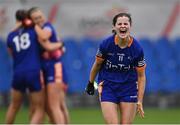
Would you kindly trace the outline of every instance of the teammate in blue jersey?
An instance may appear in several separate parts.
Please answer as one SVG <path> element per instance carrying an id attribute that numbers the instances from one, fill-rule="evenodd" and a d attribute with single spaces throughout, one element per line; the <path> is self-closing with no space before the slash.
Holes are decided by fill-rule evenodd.
<path id="1" fill-rule="evenodd" d="M 28 18 L 27 11 L 25 10 L 18 10 L 16 13 L 16 25 L 12 32 L 8 35 L 8 38 L 7 43 L 10 51 L 13 56 L 14 62 L 14 72 L 12 88 L 12 100 L 7 113 L 6 119 L 6 123 L 13 123 L 18 110 L 20 107 L 22 103 L 22 94 L 28 89 L 30 92 L 30 102 L 33 110 L 30 115 L 31 123 L 42 123 L 43 116 L 44 112 L 44 103 L 43 99 L 44 94 L 41 89 L 42 87 L 42 81 L 40 85 L 40 71 L 41 67 L 40 58 L 40 50 L 39 52 L 40 47 L 39 42 L 46 50 L 51 51 L 58 49 L 56 48 L 61 48 L 62 44 L 58 43 L 50 43 L 48 40 L 41 42 L 38 41 L 38 37 L 34 29 L 33 24 Z"/>
<path id="2" fill-rule="evenodd" d="M 14 71 L 12 84 L 11 97 L 11 102 L 6 115 L 6 121 L 4 121 L 8 124 L 12 124 L 14 122 L 17 112 L 22 104 L 23 98 L 24 93 L 28 90 L 31 98 L 31 104 L 33 104 L 33 107 L 34 111 L 30 120 L 31 125 L 32 124 L 38 124 L 42 123 L 43 118 L 44 114 L 44 92 L 43 92 L 40 80 L 40 70 L 41 66 L 40 59 L 39 47 L 37 35 L 33 27 L 25 28 L 25 27 L 22 23 L 23 21 L 26 17 L 26 11 L 24 10 L 17 10 L 16 15 L 16 26 L 14 30 L 10 32 L 7 38 L 7 45 L 12 55 L 13 59 L 13 71 Z"/>
<path id="3" fill-rule="evenodd" d="M 120 124 L 130 124 L 132 123 L 137 110 L 142 118 L 144 117 L 143 104 L 143 98 L 144 94 L 146 77 L 145 76 L 145 69 L 146 65 L 145 63 L 143 50 L 136 39 L 130 35 L 130 30 L 132 22 L 130 14 L 126 13 L 118 13 L 113 19 L 113 32 L 114 34 L 105 39 L 100 45 L 96 55 L 96 59 L 91 69 L 89 81 L 87 85 L 86 92 L 90 95 L 94 95 L 94 86 L 93 84 L 96 76 L 98 73 L 98 82 L 99 84 L 98 89 L 102 112 L 106 123 L 109 124 L 119 124 L 118 115 L 118 109 L 120 109 Z"/>
<path id="4" fill-rule="evenodd" d="M 55 51 L 50 52 L 43 50 L 42 51 L 42 58 L 43 72 L 45 80 L 47 96 L 47 111 L 52 123 L 61 124 L 62 124 L 66 123 L 65 118 L 65 117 L 61 108 L 60 109 L 63 100 L 62 99 L 61 100 L 63 91 L 62 88 L 63 79 L 62 74 L 62 67 L 61 58 L 62 52 L 58 49 Z M 48 22 L 46 20 L 44 15 L 40 9 L 36 7 L 34 7 L 30 9 L 29 12 L 30 17 L 36 25 L 35 24 L 35 29 L 41 41 L 46 40 L 48 40 L 52 42 L 56 42 L 58 41 L 55 30 L 52 25 Z"/>

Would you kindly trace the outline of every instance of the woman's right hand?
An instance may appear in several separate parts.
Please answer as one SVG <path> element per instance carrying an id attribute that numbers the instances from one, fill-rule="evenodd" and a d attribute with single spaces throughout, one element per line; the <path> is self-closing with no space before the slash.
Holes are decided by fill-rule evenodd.
<path id="1" fill-rule="evenodd" d="M 89 81 L 86 88 L 86 93 L 90 95 L 94 95 L 95 88 L 94 87 L 94 83 L 92 83 Z"/>

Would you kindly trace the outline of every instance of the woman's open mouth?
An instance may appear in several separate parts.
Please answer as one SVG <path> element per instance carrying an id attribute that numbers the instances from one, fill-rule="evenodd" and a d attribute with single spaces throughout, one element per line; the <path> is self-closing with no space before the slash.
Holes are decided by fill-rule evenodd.
<path id="1" fill-rule="evenodd" d="M 119 31 L 121 35 L 125 35 L 126 34 L 128 30 L 126 29 L 121 30 Z"/>

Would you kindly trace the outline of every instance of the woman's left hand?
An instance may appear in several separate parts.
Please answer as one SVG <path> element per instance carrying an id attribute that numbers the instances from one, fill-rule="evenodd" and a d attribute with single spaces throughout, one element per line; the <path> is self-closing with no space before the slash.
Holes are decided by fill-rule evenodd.
<path id="1" fill-rule="evenodd" d="M 143 117 L 144 119 L 144 113 L 143 106 L 142 102 L 137 102 L 137 111 L 142 119 Z"/>

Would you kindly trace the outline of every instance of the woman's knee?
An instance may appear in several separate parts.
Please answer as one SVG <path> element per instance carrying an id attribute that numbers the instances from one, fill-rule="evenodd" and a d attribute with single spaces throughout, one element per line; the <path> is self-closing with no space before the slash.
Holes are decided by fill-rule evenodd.
<path id="1" fill-rule="evenodd" d="M 117 104 L 110 102 L 101 102 L 101 107 L 104 118 L 107 124 L 118 124 L 119 121 L 118 118 Z"/>
<path id="2" fill-rule="evenodd" d="M 55 111 L 59 110 L 60 106 L 59 106 L 56 104 L 54 104 L 50 103 L 49 105 L 48 103 L 48 108 L 50 112 L 55 112 L 53 111 L 57 112 Z"/>
<path id="3" fill-rule="evenodd" d="M 11 104 L 10 104 L 13 109 L 19 109 L 21 105 L 22 102 L 20 101 L 21 102 L 13 101 L 12 100 Z"/>
<path id="4" fill-rule="evenodd" d="M 136 104 L 134 103 L 126 103 L 124 102 L 120 104 L 121 116 L 121 124 L 132 124 L 133 121 L 136 114 Z"/>
<path id="5" fill-rule="evenodd" d="M 49 96 L 47 101 L 47 105 L 48 107 L 51 111 L 52 109 L 60 107 L 60 104 L 61 104 L 60 99 L 58 98 L 59 99 L 51 98 L 52 95 Z M 55 95 L 55 96 L 60 97 L 58 95 Z M 53 94 L 54 95 L 54 94 Z"/>

